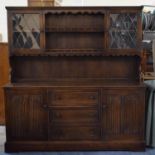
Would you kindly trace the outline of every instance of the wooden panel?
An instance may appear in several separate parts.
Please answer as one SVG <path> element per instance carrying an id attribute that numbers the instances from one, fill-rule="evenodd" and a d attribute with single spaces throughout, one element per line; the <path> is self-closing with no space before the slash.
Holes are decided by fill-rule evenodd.
<path id="1" fill-rule="evenodd" d="M 124 80 L 135 81 L 139 80 L 139 65 L 140 61 L 139 57 L 129 56 L 121 56 L 113 57 L 109 56 L 105 57 L 99 56 L 100 57 L 95 56 L 85 57 L 78 56 L 78 57 L 38 57 L 32 56 L 34 57 L 25 56 L 27 57 L 12 57 L 11 60 L 13 73 L 12 71 L 12 81 L 15 82 L 31 82 L 36 81 L 45 82 L 57 80 L 61 81 L 64 79 L 70 79 L 70 80 L 74 79 L 77 81 L 83 78 L 88 79 L 102 79 L 106 80 L 110 79 L 119 80 Z"/>
<path id="2" fill-rule="evenodd" d="M 51 14 L 49 11 L 49 13 L 45 15 L 45 20 L 46 24 L 45 26 L 48 33 L 48 30 L 58 30 L 59 32 L 67 30 L 69 31 L 76 32 L 76 30 L 87 30 L 94 29 L 94 32 L 98 30 L 102 31 L 103 33 L 104 29 L 103 29 L 105 25 L 104 24 L 104 13 L 96 14 L 84 14 L 86 15 L 80 14 Z M 78 22 L 81 21 L 83 22 Z"/>
<path id="3" fill-rule="evenodd" d="M 86 141 L 83 140 L 79 141 L 62 141 L 56 142 L 58 141 L 49 142 L 48 145 L 44 145 L 44 142 L 36 142 L 38 143 L 32 142 L 20 142 L 7 142 L 5 146 L 7 152 L 17 152 L 26 151 L 33 152 L 34 150 L 41 151 L 39 152 L 43 151 L 47 152 L 48 151 L 63 151 L 64 153 L 64 149 L 66 151 L 72 151 L 74 152 L 75 150 L 82 151 L 107 151 L 111 150 L 116 151 L 129 151 L 133 152 L 133 151 L 137 152 L 138 151 L 140 152 L 145 151 L 145 144 L 144 142 L 130 141 L 122 141 L 120 142 L 116 141 L 102 142 L 94 140 L 92 141 Z"/>
<path id="4" fill-rule="evenodd" d="M 8 44 L 6 43 L 0 43 L 0 124 L 4 125 L 5 123 L 4 104 L 4 98 L 3 89 L 2 87 L 9 82 L 9 66 L 8 51 Z"/>
<path id="5" fill-rule="evenodd" d="M 104 43 L 103 45 L 104 39 L 104 32 L 103 34 L 104 28 L 104 15 L 102 14 L 97 14 L 93 15 L 91 14 L 87 14 L 84 16 L 81 14 L 74 14 L 62 15 L 52 14 L 50 13 L 45 16 L 46 28 L 46 48 L 49 49 L 103 49 L 104 47 Z"/>
<path id="6" fill-rule="evenodd" d="M 99 49 L 103 49 L 104 47 L 104 43 L 103 45 L 104 39 L 104 33 L 101 32 L 97 33 L 82 33 L 76 32 L 72 33 L 66 32 L 68 33 L 46 33 L 46 48 L 49 49 L 93 49 L 91 50 Z M 52 39 L 52 43 L 51 41 Z"/>
<path id="7" fill-rule="evenodd" d="M 121 127 L 120 124 L 120 95 L 118 94 L 109 94 L 104 98 L 103 99 L 102 111 L 103 117 L 103 139 L 107 139 L 108 140 L 113 139 L 113 140 L 117 138 L 118 140 L 119 138 L 117 137 L 119 137 L 121 132 L 120 127 Z"/>
<path id="8" fill-rule="evenodd" d="M 120 89 L 118 93 L 118 90 L 115 90 L 105 93 L 104 98 L 102 98 L 103 102 L 103 138 L 107 140 L 128 140 L 132 139 L 139 140 L 144 140 L 144 129 L 145 117 L 144 119 L 145 110 L 144 112 L 145 107 L 144 92 L 136 90 L 136 89 L 131 91 L 123 90 Z"/>
<path id="9" fill-rule="evenodd" d="M 123 97 L 123 102 L 121 104 L 121 117 L 122 129 L 122 134 L 130 134 L 132 136 L 139 137 L 143 136 L 144 128 L 144 118 L 145 106 L 143 98 L 140 94 L 132 93 Z"/>
<path id="10" fill-rule="evenodd" d="M 41 91 L 39 90 L 32 90 L 31 88 L 31 91 L 27 89 L 28 90 L 19 90 L 7 91 L 6 94 L 6 108 L 7 108 L 6 112 L 7 116 L 6 118 L 7 132 L 7 139 L 10 140 L 30 140 L 47 140 L 47 126 L 46 128 L 48 118 L 48 114 L 44 108 L 43 107 L 44 97 Z"/>

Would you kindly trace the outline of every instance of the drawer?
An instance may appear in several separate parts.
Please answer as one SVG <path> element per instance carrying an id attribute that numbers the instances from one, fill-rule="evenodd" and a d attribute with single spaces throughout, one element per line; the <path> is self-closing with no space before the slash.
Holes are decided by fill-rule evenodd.
<path id="1" fill-rule="evenodd" d="M 62 122 L 67 123 L 71 122 L 76 123 L 94 123 L 98 121 L 99 121 L 99 114 L 97 110 L 96 109 L 92 109 L 88 110 L 84 108 L 83 109 L 79 109 L 75 108 L 77 109 L 63 109 L 59 110 L 55 109 L 50 110 L 49 114 L 50 120 L 50 122 Z"/>
<path id="2" fill-rule="evenodd" d="M 52 140 L 64 140 L 62 141 L 67 140 L 99 140 L 101 136 L 100 128 L 95 126 L 96 127 L 90 126 L 92 127 L 88 126 L 83 127 L 75 126 L 55 126 L 54 128 L 51 124 L 51 127 L 49 131 L 49 139 Z"/>
<path id="3" fill-rule="evenodd" d="M 84 91 L 75 91 L 69 90 L 71 91 L 52 91 L 48 93 L 48 102 L 49 106 L 96 106 L 98 103 L 99 99 L 99 95 L 97 91 L 92 91 L 88 92 Z"/>

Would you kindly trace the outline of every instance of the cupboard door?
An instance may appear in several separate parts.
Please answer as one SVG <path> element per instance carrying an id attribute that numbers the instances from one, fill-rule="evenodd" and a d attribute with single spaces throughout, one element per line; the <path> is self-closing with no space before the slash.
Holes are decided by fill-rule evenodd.
<path id="1" fill-rule="evenodd" d="M 145 103 L 144 94 L 139 91 L 128 91 L 118 90 L 114 90 L 109 92 L 103 97 L 102 98 L 103 102 L 102 109 L 102 116 L 103 135 L 103 139 L 110 140 L 143 140 L 144 138 L 144 134 L 145 110 Z"/>
<path id="2" fill-rule="evenodd" d="M 125 12 L 127 13 L 110 13 L 109 18 L 109 41 L 108 45 L 110 49 L 134 49 L 138 47 L 138 43 L 137 40 L 139 37 L 138 38 L 138 33 L 140 29 L 140 26 L 138 29 L 138 17 L 139 17 L 138 13 L 133 13 L 135 12 L 129 13 Z"/>
<path id="3" fill-rule="evenodd" d="M 15 90 L 9 90 L 5 91 L 6 97 L 6 112 L 7 138 L 9 140 L 46 140 L 47 138 L 47 123 L 48 113 L 43 108 L 44 96 L 41 90 L 23 89 L 17 89 Z"/>
<path id="4" fill-rule="evenodd" d="M 102 100 L 102 112 L 103 118 L 102 116 L 103 133 L 103 139 L 111 140 L 114 139 L 119 138 L 119 137 L 121 133 L 120 124 L 121 124 L 120 119 L 120 108 L 121 96 L 120 96 L 117 94 L 105 94 L 107 95 L 103 95 Z"/>
<path id="5" fill-rule="evenodd" d="M 133 93 L 123 96 L 121 106 L 121 121 L 122 131 L 124 135 L 129 135 L 131 137 L 137 137 L 137 139 L 141 139 L 142 141 L 144 131 L 145 113 L 145 103 L 144 94 L 143 96 L 139 94 L 134 94 L 134 91 Z"/>
<path id="6" fill-rule="evenodd" d="M 14 13 L 11 18 L 12 24 L 12 32 L 11 36 L 12 40 L 12 48 L 17 49 L 39 49 L 41 48 L 40 41 L 41 41 L 40 37 L 41 31 L 40 18 L 41 18 L 39 13 Z"/>

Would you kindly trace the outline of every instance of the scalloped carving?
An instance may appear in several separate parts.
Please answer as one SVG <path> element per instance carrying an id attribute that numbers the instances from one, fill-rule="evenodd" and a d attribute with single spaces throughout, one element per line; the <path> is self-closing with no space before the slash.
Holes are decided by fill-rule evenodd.
<path id="1" fill-rule="evenodd" d="M 14 53 L 13 57 L 14 56 L 140 56 L 143 54 L 140 52 L 45 52 L 43 53 Z"/>
<path id="2" fill-rule="evenodd" d="M 105 14 L 105 11 L 103 10 L 49 10 L 51 11 L 47 11 L 46 10 L 45 15 L 50 14 L 76 14 L 74 15 L 78 14 L 82 14 L 80 15 L 87 14 Z"/>

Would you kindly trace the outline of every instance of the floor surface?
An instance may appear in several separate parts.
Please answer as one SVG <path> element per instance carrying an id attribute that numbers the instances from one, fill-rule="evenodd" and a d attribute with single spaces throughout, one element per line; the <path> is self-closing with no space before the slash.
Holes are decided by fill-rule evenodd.
<path id="1" fill-rule="evenodd" d="M 6 139 L 6 135 L 5 137 L 6 134 L 5 133 L 5 126 L 0 126 L 0 152 L 4 152 L 4 144 Z"/>

